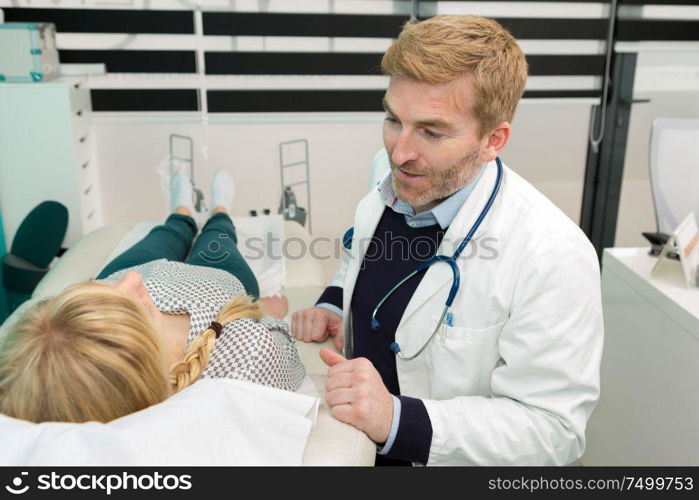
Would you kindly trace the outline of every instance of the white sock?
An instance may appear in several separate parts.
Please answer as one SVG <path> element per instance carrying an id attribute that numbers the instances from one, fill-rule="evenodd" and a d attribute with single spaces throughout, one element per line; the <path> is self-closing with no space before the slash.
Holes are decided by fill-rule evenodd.
<path id="1" fill-rule="evenodd" d="M 231 176 L 224 169 L 220 169 L 216 171 L 212 181 L 210 189 L 211 193 L 211 199 L 210 206 L 212 210 L 218 206 L 223 206 L 230 213 L 232 209 L 235 191 L 235 185 Z"/>
<path id="2" fill-rule="evenodd" d="M 170 179 L 171 210 L 174 211 L 178 207 L 182 206 L 188 208 L 194 216 L 195 212 L 193 204 L 193 189 L 191 181 L 188 176 L 184 173 L 184 169 L 181 168 L 176 170 Z"/>

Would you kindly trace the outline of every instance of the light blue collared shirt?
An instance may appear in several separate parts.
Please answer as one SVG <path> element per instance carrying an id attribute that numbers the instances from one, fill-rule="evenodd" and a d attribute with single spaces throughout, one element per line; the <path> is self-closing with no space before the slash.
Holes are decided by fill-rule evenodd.
<path id="1" fill-rule="evenodd" d="M 461 208 L 464 204 L 475 187 L 483 172 L 485 170 L 482 165 L 479 171 L 470 183 L 454 193 L 438 205 L 429 210 L 422 212 L 416 214 L 413 207 L 398 198 L 392 186 L 392 175 L 387 176 L 378 186 L 378 188 L 381 198 L 386 205 L 396 212 L 405 215 L 406 222 L 409 226 L 414 228 L 425 227 L 437 224 L 444 230 L 451 224 Z"/>

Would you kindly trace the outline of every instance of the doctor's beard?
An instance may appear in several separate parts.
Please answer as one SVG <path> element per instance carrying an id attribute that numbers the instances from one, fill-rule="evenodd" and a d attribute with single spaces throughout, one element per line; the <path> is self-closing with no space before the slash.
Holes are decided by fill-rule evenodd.
<path id="1" fill-rule="evenodd" d="M 482 165 L 478 160 L 479 152 L 474 151 L 461 158 L 456 164 L 445 169 L 431 169 L 424 172 L 415 172 L 410 162 L 400 165 L 413 174 L 426 175 L 429 181 L 429 187 L 421 191 L 415 191 L 402 184 L 395 174 L 397 167 L 389 158 L 391 173 L 392 186 L 396 195 L 399 199 L 415 208 L 431 205 L 427 209 L 437 206 L 437 202 L 447 198 L 464 187 L 472 181 Z"/>

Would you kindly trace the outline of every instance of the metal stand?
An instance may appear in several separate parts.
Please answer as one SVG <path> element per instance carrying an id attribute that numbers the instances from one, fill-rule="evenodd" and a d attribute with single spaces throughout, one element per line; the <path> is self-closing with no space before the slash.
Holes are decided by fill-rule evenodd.
<path id="1" fill-rule="evenodd" d="M 169 152 L 170 174 L 172 176 L 175 161 L 182 162 L 188 165 L 190 178 L 193 188 L 193 204 L 196 211 L 201 213 L 203 202 L 203 194 L 201 190 L 196 187 L 194 180 L 194 166 L 193 141 L 191 137 L 175 134 L 170 134 L 169 139 Z M 185 141 L 188 142 L 189 153 L 188 157 L 183 157 L 175 155 L 175 140 Z"/>
<path id="2" fill-rule="evenodd" d="M 303 226 L 308 219 L 308 230 L 312 235 L 311 219 L 310 215 L 311 211 L 310 184 L 308 142 L 306 139 L 287 141 L 279 143 L 279 158 L 282 200 L 279 212 L 283 214 L 285 220 L 295 220 Z M 305 180 L 293 182 L 287 184 L 285 180 L 285 170 L 292 167 L 298 167 L 305 166 Z M 303 144 L 304 156 L 302 160 L 285 163 L 285 150 L 299 144 Z M 305 185 L 307 205 L 305 208 L 296 206 L 295 197 L 291 188 L 300 185 Z M 289 204 L 289 193 L 290 191 L 294 201 Z"/>
<path id="3" fill-rule="evenodd" d="M 594 246 L 601 262 L 603 249 L 614 245 L 619 203 L 631 108 L 633 101 L 633 89 L 637 56 L 635 53 L 615 53 L 612 62 L 612 82 L 610 86 L 610 97 L 605 118 L 604 131 L 598 150 L 588 144 L 586 167 L 580 225 Z M 600 130 L 602 115 L 595 111 L 595 123 L 591 124 L 594 130 Z"/>

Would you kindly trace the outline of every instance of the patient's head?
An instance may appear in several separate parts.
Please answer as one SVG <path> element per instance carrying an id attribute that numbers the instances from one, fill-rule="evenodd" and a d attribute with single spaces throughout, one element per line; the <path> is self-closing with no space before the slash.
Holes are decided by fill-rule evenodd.
<path id="1" fill-rule="evenodd" d="M 216 332 L 209 327 L 190 342 L 180 361 L 167 367 L 167 354 L 169 346 L 165 345 L 160 315 L 137 273 L 131 272 L 112 285 L 92 282 L 73 285 L 59 295 L 35 304 L 12 329 L 0 345 L 0 413 L 35 422 L 54 421 L 75 422 L 96 421 L 107 422 L 161 402 L 171 394 L 187 387 L 198 380 L 204 371 L 216 342 Z M 222 307 L 216 319 L 222 325 L 241 318 L 260 318 L 262 314 L 259 304 L 247 296 L 238 296 Z"/>
<path id="2" fill-rule="evenodd" d="M 35 422 L 50 421 L 82 422 L 92 420 L 106 422 L 163 401 L 171 392 L 158 327 L 145 307 L 118 288 L 96 283 L 82 283 L 68 288 L 59 295 L 36 304 L 7 336 L 0 348 L 0 413 Z"/>

